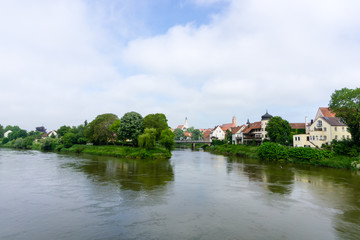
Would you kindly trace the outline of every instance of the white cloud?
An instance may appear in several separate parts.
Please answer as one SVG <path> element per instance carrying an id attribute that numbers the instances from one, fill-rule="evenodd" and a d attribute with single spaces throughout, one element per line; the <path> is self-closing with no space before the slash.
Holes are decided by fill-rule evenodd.
<path id="1" fill-rule="evenodd" d="M 136 36 L 136 30 L 132 31 L 129 26 L 147 31 L 140 21 L 126 24 L 137 18 L 128 16 L 125 4 L 121 9 L 114 0 L 104 7 L 101 1 L 92 2 L 79 0 L 40 1 L 6 1 L 0 3 L 0 65 L 0 108 L 3 112 L 0 116 L 0 125 L 17 124 L 30 130 L 43 123 L 49 130 L 64 125 L 78 125 L 86 119 L 90 121 L 99 114 L 110 112 L 121 115 L 128 111 L 136 111 L 144 115 L 160 111 L 166 114 L 172 127 L 182 123 L 186 115 L 191 124 L 200 127 L 209 127 L 226 122 L 230 122 L 233 115 L 237 115 L 240 123 L 248 118 L 257 121 L 267 108 L 273 115 L 281 115 L 291 121 L 302 121 L 305 114 L 315 114 L 316 107 L 326 105 L 332 92 L 343 87 L 358 87 L 359 78 L 360 2 L 348 0 L 340 1 L 281 0 L 267 1 L 246 1 L 196 0 L 192 1 L 200 6 L 218 3 L 227 3 L 227 7 L 213 17 L 209 24 L 198 26 L 191 24 L 173 26 L 164 34 L 146 38 Z M 127 43 L 127 39 L 135 39 Z"/>

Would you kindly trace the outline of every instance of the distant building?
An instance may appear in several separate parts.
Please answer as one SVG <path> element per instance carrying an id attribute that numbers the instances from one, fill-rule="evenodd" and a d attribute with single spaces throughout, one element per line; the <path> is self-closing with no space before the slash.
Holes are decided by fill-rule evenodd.
<path id="1" fill-rule="evenodd" d="M 188 121 L 186 116 L 184 125 L 180 125 L 176 128 L 182 129 L 181 130 L 185 131 L 189 128 L 188 125 Z"/>
<path id="2" fill-rule="evenodd" d="M 329 108 L 324 107 L 320 107 L 317 112 L 315 119 L 310 125 L 307 133 L 303 134 L 298 134 L 293 136 L 293 147 L 305 147 L 320 148 L 323 144 L 328 145 L 330 144 L 332 140 L 336 140 L 351 139 L 351 135 L 348 131 L 348 127 L 338 118 L 337 119 L 336 114 L 330 111 Z"/>
<path id="3" fill-rule="evenodd" d="M 9 130 L 4 133 L 4 138 L 8 138 L 8 135 L 13 131 Z"/>
<path id="4" fill-rule="evenodd" d="M 254 144 L 260 145 L 267 136 L 267 134 L 266 127 L 269 121 L 273 116 L 268 113 L 268 111 L 266 111 L 266 113 L 261 117 L 261 121 L 252 123 L 248 120 L 246 129 L 243 132 L 242 139 L 239 139 L 242 143 L 247 144 L 256 143 Z"/>

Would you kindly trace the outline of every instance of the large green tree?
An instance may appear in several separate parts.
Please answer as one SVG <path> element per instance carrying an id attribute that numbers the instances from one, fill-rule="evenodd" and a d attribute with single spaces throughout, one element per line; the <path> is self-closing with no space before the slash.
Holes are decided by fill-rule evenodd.
<path id="1" fill-rule="evenodd" d="M 201 140 L 203 137 L 201 131 L 198 129 L 194 129 L 192 132 L 192 134 L 191 139 L 194 140 Z"/>
<path id="2" fill-rule="evenodd" d="M 343 88 L 341 90 L 337 90 L 331 95 L 331 99 L 329 104 L 330 110 L 336 113 L 336 117 L 339 117 L 348 127 L 348 129 L 352 137 L 352 141 L 359 146 L 360 144 L 360 88 L 353 89 Z"/>
<path id="3" fill-rule="evenodd" d="M 160 137 L 160 144 L 164 146 L 169 152 L 173 149 L 175 143 L 174 138 L 175 138 L 175 134 L 169 129 L 165 129 L 167 130 L 163 130 Z"/>
<path id="4" fill-rule="evenodd" d="M 174 130 L 175 140 L 184 140 L 186 138 L 185 135 L 184 131 L 182 129 L 178 128 L 177 128 Z"/>
<path id="5" fill-rule="evenodd" d="M 156 129 L 152 128 L 146 128 L 143 134 L 139 135 L 138 139 L 138 143 L 139 147 L 149 149 L 154 148 L 156 143 L 156 136 L 157 132 Z"/>
<path id="6" fill-rule="evenodd" d="M 157 114 L 148 114 L 148 115 L 144 117 L 143 124 L 144 129 L 148 128 L 152 128 L 156 129 L 156 140 L 159 140 L 162 131 L 169 128 L 167 121 L 168 121 L 165 115 L 166 114 L 159 113 L 155 113 Z"/>
<path id="7" fill-rule="evenodd" d="M 109 126 L 113 124 L 114 121 L 118 119 L 118 117 L 114 114 L 108 113 L 106 114 L 98 115 L 92 122 L 87 125 L 84 132 L 85 136 L 88 140 L 96 145 L 98 145 L 107 144 L 109 139 L 113 138 L 113 132 L 109 130 Z"/>
<path id="8" fill-rule="evenodd" d="M 69 126 L 64 125 L 60 127 L 57 131 L 58 136 L 61 137 L 65 135 L 67 133 L 71 131 L 71 127 Z"/>
<path id="9" fill-rule="evenodd" d="M 266 127 L 267 134 L 271 142 L 275 142 L 284 145 L 288 145 L 291 141 L 292 136 L 291 135 L 291 127 L 288 121 L 283 119 L 279 116 L 275 116 L 270 119 Z"/>
<path id="10" fill-rule="evenodd" d="M 118 131 L 118 138 L 123 141 L 129 140 L 135 145 L 137 145 L 138 141 L 138 137 L 143 133 L 143 118 L 139 113 L 135 112 L 129 112 L 124 114 L 124 116 L 120 119 L 120 123 Z"/>

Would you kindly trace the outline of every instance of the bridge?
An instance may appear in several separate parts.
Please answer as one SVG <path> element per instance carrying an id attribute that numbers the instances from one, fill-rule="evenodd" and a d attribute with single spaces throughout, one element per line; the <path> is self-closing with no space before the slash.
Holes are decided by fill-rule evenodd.
<path id="1" fill-rule="evenodd" d="M 175 143 L 188 143 L 192 144 L 192 149 L 195 149 L 195 145 L 196 143 L 205 144 L 211 145 L 211 141 L 199 140 L 175 140 Z"/>

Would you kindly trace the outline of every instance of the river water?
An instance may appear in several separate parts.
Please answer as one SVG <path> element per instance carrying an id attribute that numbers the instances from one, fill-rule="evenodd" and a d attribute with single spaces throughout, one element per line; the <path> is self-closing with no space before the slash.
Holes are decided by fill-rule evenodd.
<path id="1" fill-rule="evenodd" d="M 175 150 L 170 160 L 135 160 L 83 155 L 69 155 L 31 151 L 18 151 L 0 148 L 0 239 L 77 239 L 246 239 L 360 239 L 360 176 L 359 172 L 322 168 L 260 163 L 256 160 L 240 159 L 187 150 Z"/>

